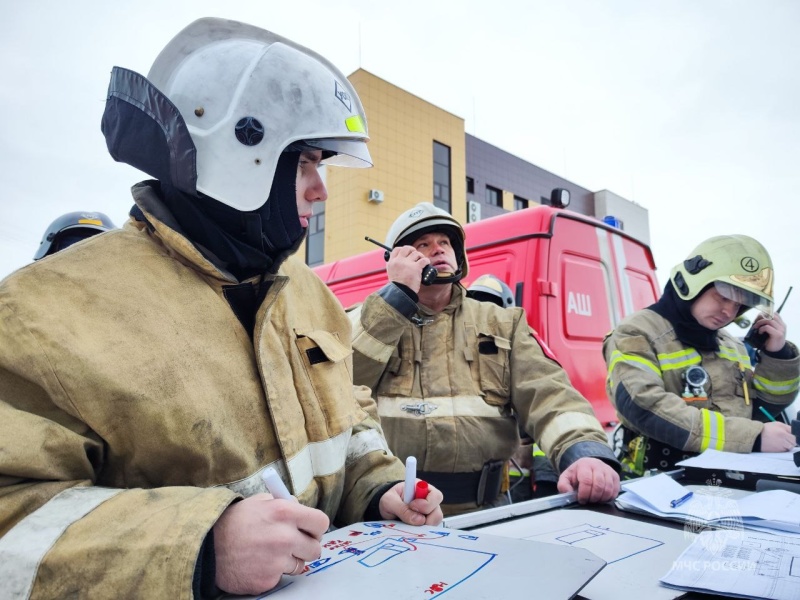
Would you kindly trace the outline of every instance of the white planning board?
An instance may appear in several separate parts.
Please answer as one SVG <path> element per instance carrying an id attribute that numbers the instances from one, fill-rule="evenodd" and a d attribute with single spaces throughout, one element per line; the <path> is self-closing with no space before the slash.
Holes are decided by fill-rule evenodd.
<path id="1" fill-rule="evenodd" d="M 618 600 L 622 598 L 646 598 L 650 600 L 667 600 L 681 596 L 684 592 L 661 585 L 659 581 L 671 568 L 673 563 L 694 540 L 697 533 L 637 521 L 582 509 L 571 509 L 546 512 L 474 530 L 478 533 L 497 535 L 587 549 L 607 562 L 607 566 L 579 594 L 591 600 Z"/>
<path id="2" fill-rule="evenodd" d="M 298 577 L 285 576 L 274 590 L 257 597 L 278 600 L 318 598 L 326 600 L 357 600 L 361 599 L 400 600 L 424 600 L 441 597 L 445 600 L 490 600 L 518 597 L 521 590 L 536 590 L 537 598 L 570 599 L 605 566 L 605 562 L 585 549 L 557 544 L 552 544 L 438 527 L 416 527 L 389 520 L 357 524 L 327 533 L 323 539 L 323 550 L 320 559 L 308 564 Z"/>

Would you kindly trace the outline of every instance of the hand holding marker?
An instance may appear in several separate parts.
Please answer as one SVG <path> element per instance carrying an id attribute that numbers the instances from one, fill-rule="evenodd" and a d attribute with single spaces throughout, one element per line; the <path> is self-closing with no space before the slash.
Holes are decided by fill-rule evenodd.
<path id="1" fill-rule="evenodd" d="M 404 503 L 408 504 L 415 499 L 423 499 L 427 497 L 429 491 L 427 482 L 421 480 L 417 483 L 416 478 L 416 466 L 417 462 L 415 457 L 409 456 L 406 460 L 405 466 Z"/>
<path id="2" fill-rule="evenodd" d="M 275 499 L 292 500 L 299 502 L 289 491 L 283 482 L 276 470 L 272 467 L 268 467 L 262 473 L 262 479 L 268 491 Z M 305 561 L 296 557 L 293 557 L 298 561 L 295 571 L 285 574 L 290 576 L 301 575 L 305 566 Z"/>
<path id="3" fill-rule="evenodd" d="M 296 497 L 292 496 L 279 475 L 273 467 L 267 467 L 262 474 L 262 479 L 269 492 L 274 498 L 279 499 L 292 500 L 297 501 Z"/>

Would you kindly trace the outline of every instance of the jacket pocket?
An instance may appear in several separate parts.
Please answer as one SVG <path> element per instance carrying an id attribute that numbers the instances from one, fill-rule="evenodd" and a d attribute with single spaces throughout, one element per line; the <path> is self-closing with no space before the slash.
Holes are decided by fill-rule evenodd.
<path id="1" fill-rule="evenodd" d="M 407 397 L 412 394 L 415 370 L 413 356 L 413 337 L 404 333 L 402 338 L 389 360 L 383 375 L 375 392 L 391 396 L 402 396 Z"/>
<path id="2" fill-rule="evenodd" d="M 295 380 L 295 385 L 300 397 L 304 397 L 304 392 L 313 394 L 326 417 L 328 423 L 336 433 L 353 426 L 357 422 L 364 418 L 365 414 L 358 406 L 355 400 L 348 402 L 341 400 L 353 397 L 352 373 L 349 367 L 348 359 L 352 353 L 351 349 L 340 341 L 336 335 L 323 330 L 303 331 L 295 330 L 295 343 L 300 355 L 307 381 Z"/>
<path id="3" fill-rule="evenodd" d="M 502 406 L 508 402 L 510 386 L 510 368 L 509 364 L 511 345 L 508 339 L 495 335 L 479 333 L 477 341 L 477 350 L 480 384 L 481 389 L 484 393 L 486 402 L 496 406 Z"/>

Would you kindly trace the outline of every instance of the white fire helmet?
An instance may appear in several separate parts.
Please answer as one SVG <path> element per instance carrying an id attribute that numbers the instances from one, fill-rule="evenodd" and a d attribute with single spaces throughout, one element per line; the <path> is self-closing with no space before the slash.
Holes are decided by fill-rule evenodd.
<path id="1" fill-rule="evenodd" d="M 405 245 L 410 245 L 424 234 L 432 232 L 441 232 L 448 235 L 454 250 L 458 268 L 457 272 L 453 274 L 440 273 L 434 283 L 454 283 L 467 276 L 469 269 L 465 248 L 465 232 L 460 223 L 446 211 L 429 202 L 422 202 L 403 212 L 390 227 L 386 237 L 386 245 L 392 248 Z"/>
<path id="2" fill-rule="evenodd" d="M 217 18 L 204 18 L 192 23 L 171 40 L 155 60 L 147 79 L 175 105 L 183 119 L 196 149 L 196 190 L 238 210 L 247 211 L 258 209 L 267 201 L 279 155 L 290 146 L 323 150 L 324 163 L 344 166 L 367 167 L 373 165 L 365 143 L 369 140 L 365 113 L 356 91 L 344 75 L 324 57 L 283 37 L 251 25 Z"/>

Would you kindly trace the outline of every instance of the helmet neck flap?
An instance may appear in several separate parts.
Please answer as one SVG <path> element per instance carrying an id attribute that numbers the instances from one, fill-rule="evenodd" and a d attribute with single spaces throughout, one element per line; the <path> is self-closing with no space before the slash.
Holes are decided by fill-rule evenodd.
<path id="1" fill-rule="evenodd" d="M 280 155 L 268 202 L 255 211 L 239 211 L 203 194 L 192 196 L 168 184 L 161 184 L 163 200 L 187 236 L 207 257 L 241 281 L 255 275 L 276 271 L 285 258 L 296 250 L 304 238 L 305 231 L 300 225 L 295 196 L 296 175 L 300 152 L 287 152 Z"/>
<path id="2" fill-rule="evenodd" d="M 323 151 L 323 164 L 362 167 L 371 167 L 365 111 L 355 90 L 345 76 L 325 58 L 285 38 L 253 26 L 224 19 L 209 18 L 197 20 L 175 36 L 157 57 L 147 76 L 114 66 L 101 125 L 111 157 L 141 170 L 159 180 L 165 201 L 190 239 L 212 253 L 239 277 L 276 269 L 285 255 L 299 247 L 304 235 L 297 214 L 295 190 L 297 159 L 296 144 Z"/>
<path id="3" fill-rule="evenodd" d="M 694 317 L 691 312 L 691 307 L 700 295 L 688 300 L 682 299 L 673 286 L 672 282 L 667 282 L 662 296 L 656 303 L 648 307 L 668 321 L 673 326 L 675 334 L 679 341 L 699 351 L 716 351 L 720 348 L 717 339 L 717 332 L 702 326 Z"/>

